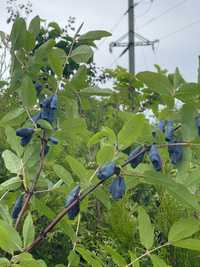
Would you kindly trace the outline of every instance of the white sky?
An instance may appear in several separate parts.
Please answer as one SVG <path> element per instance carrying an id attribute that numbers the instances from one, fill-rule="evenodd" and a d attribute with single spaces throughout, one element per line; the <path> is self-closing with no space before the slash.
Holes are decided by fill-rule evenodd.
<path id="1" fill-rule="evenodd" d="M 200 8 L 200 0 L 154 0 L 151 8 L 149 11 L 150 0 L 134 0 L 141 3 L 136 9 L 136 24 L 137 32 L 150 40 L 159 39 L 193 22 L 199 21 L 195 24 L 165 39 L 161 40 L 156 54 L 153 53 L 151 47 L 136 47 L 136 71 L 148 70 L 152 70 L 155 63 L 161 65 L 161 67 L 166 68 L 170 71 L 174 71 L 175 67 L 178 66 L 186 79 L 189 81 L 195 81 L 197 77 L 198 56 L 200 53 L 200 18 L 199 14 Z M 84 21 L 83 33 L 89 30 L 106 30 L 110 31 L 122 15 L 127 9 L 127 0 L 75 0 L 71 1 L 67 0 L 32 0 L 33 8 L 33 16 L 37 14 L 44 19 L 51 21 L 56 21 L 63 26 L 65 25 L 69 16 L 74 16 L 77 20 L 77 25 Z M 95 53 L 95 61 L 100 66 L 109 67 L 119 65 L 127 67 L 128 57 L 126 55 L 114 62 L 123 49 L 119 48 L 115 48 L 114 53 L 110 54 L 108 50 L 108 46 L 109 42 L 114 41 L 127 32 L 127 16 L 124 16 L 113 32 L 113 36 L 103 43 L 100 42 L 101 46 Z M 10 26 L 6 25 L 6 0 L 0 0 L 0 30 L 4 30 L 8 31 Z M 175 8 L 151 23 L 140 29 L 141 25 L 158 16 L 172 7 Z"/>

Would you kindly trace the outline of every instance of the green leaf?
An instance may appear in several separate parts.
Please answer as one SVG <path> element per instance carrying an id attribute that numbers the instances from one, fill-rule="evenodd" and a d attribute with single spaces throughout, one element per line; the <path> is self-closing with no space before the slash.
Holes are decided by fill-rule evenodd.
<path id="1" fill-rule="evenodd" d="M 40 46 L 35 52 L 34 61 L 35 59 L 35 64 L 40 64 L 42 66 L 46 65 L 48 62 L 48 55 L 52 49 L 55 45 L 56 44 L 55 40 L 51 39 L 49 39 L 49 40 Z"/>
<path id="2" fill-rule="evenodd" d="M 179 112 L 180 116 L 181 129 L 182 131 L 182 136 L 183 140 L 192 140 L 197 134 L 197 129 L 195 121 L 195 117 L 197 113 L 197 111 L 194 106 L 194 103 L 187 103 L 186 105 L 185 103 Z"/>
<path id="3" fill-rule="evenodd" d="M 89 139 L 88 146 L 89 146 L 99 143 L 104 137 L 104 142 L 108 144 L 116 144 L 116 136 L 113 130 L 108 127 L 103 127 L 102 130 L 96 133 Z"/>
<path id="4" fill-rule="evenodd" d="M 179 183 L 177 183 L 167 176 L 162 174 L 158 174 L 154 172 L 150 172 L 150 171 L 144 173 L 144 178 L 146 182 L 151 184 L 164 187 L 168 192 L 172 195 L 183 205 L 187 207 L 189 206 L 190 207 L 198 211 L 200 211 L 200 207 L 196 197 L 183 185 Z"/>
<path id="5" fill-rule="evenodd" d="M 113 91 L 111 89 L 96 87 L 87 87 L 89 88 L 85 88 L 81 90 L 80 89 L 80 93 L 81 95 L 92 96 L 109 96 L 113 95 Z"/>
<path id="6" fill-rule="evenodd" d="M 78 64 L 81 63 L 87 63 L 89 60 L 93 55 L 93 51 L 89 46 L 85 45 L 80 45 L 82 46 L 79 46 L 75 49 L 72 51 L 70 58 Z"/>
<path id="7" fill-rule="evenodd" d="M 35 17 L 31 20 L 31 21 L 29 25 L 29 29 L 28 29 L 30 32 L 34 34 L 35 38 L 37 37 L 40 31 L 40 18 L 41 17 L 37 16 Z"/>
<path id="8" fill-rule="evenodd" d="M 4 258 L 0 258 L 0 266 L 3 267 L 9 267 L 10 265 L 10 263 L 8 259 Z"/>
<path id="9" fill-rule="evenodd" d="M 90 266 L 95 267 L 102 267 L 103 265 L 101 261 L 95 254 L 96 253 L 93 253 L 82 247 L 78 246 L 77 248 L 76 246 L 76 250 L 83 258 Z"/>
<path id="10" fill-rule="evenodd" d="M 18 177 L 14 177 L 12 178 L 11 178 L 4 182 L 0 184 L 0 191 L 4 191 L 17 189 L 20 186 L 21 182 L 20 178 Z"/>
<path id="11" fill-rule="evenodd" d="M 131 262 L 135 261 L 138 257 L 137 258 L 136 254 L 131 251 L 129 251 L 129 254 L 131 258 Z M 140 267 L 140 263 L 139 260 L 133 263 L 135 264 L 132 266 L 136 267 Z"/>
<path id="12" fill-rule="evenodd" d="M 10 38 L 12 44 L 12 48 L 15 50 L 17 50 L 24 46 L 26 37 L 26 23 L 24 19 L 20 17 L 17 17 L 12 27 Z"/>
<path id="13" fill-rule="evenodd" d="M 22 243 L 19 235 L 15 229 L 11 226 L 5 222 L 1 220 L 0 221 L 0 234 L 1 238 L 0 239 L 0 248 L 5 251 L 11 253 L 15 251 L 23 250 L 22 249 Z"/>
<path id="14" fill-rule="evenodd" d="M 173 91 L 173 87 L 168 78 L 164 75 L 160 73 L 151 72 L 149 71 L 144 71 L 146 72 L 141 72 L 136 75 L 137 78 L 143 82 L 153 91 L 159 94 L 169 96 L 171 95 Z"/>
<path id="15" fill-rule="evenodd" d="M 18 108 L 16 109 L 11 111 L 6 114 L 0 121 L 1 126 L 7 126 L 7 124 L 6 123 L 14 119 L 15 119 L 24 113 L 24 109 L 22 108 Z"/>
<path id="16" fill-rule="evenodd" d="M 140 143 L 141 139 L 148 141 L 150 141 L 152 136 L 151 133 L 152 133 L 151 128 L 149 124 L 143 115 L 136 115 L 126 121 L 119 133 L 118 136 L 119 147 L 120 149 L 124 149 L 128 147 L 134 143 Z"/>
<path id="17" fill-rule="evenodd" d="M 88 178 L 88 172 L 86 168 L 85 168 L 81 162 L 71 156 L 67 156 L 66 159 L 68 163 L 70 166 L 70 167 L 75 175 L 79 178 L 80 178 L 80 181 L 84 183 L 87 182 Z"/>
<path id="18" fill-rule="evenodd" d="M 111 36 L 112 34 L 106 31 L 102 31 L 101 30 L 97 31 L 90 31 L 80 36 L 79 39 L 81 41 L 85 41 L 83 40 L 90 41 L 101 40 L 102 38 Z"/>
<path id="19" fill-rule="evenodd" d="M 115 250 L 111 247 L 109 246 L 105 246 L 104 248 L 107 253 L 111 255 L 113 262 L 119 267 L 123 267 L 127 265 L 126 260 Z"/>
<path id="20" fill-rule="evenodd" d="M 94 193 L 95 197 L 108 209 L 110 209 L 112 207 L 109 195 L 107 191 L 103 188 L 101 188 L 97 189 Z"/>
<path id="21" fill-rule="evenodd" d="M 165 261 L 158 256 L 156 255 L 151 255 L 151 259 L 153 264 L 153 267 L 171 267 L 165 263 Z"/>
<path id="22" fill-rule="evenodd" d="M 58 32 L 61 33 L 61 29 L 59 25 L 57 24 L 59 23 L 54 22 L 50 22 L 48 25 L 48 27 L 52 27 L 54 29 Z"/>
<path id="23" fill-rule="evenodd" d="M 12 219 L 9 212 L 8 206 L 0 204 L 0 216 L 7 224 L 12 225 L 13 220 Z"/>
<path id="24" fill-rule="evenodd" d="M 73 181 L 71 174 L 62 166 L 57 164 L 56 163 L 53 167 L 53 169 L 58 177 L 62 179 L 67 185 L 71 184 Z"/>
<path id="25" fill-rule="evenodd" d="M 173 243 L 174 246 L 178 247 L 192 250 L 196 251 L 200 251 L 200 240 L 196 239 L 187 239 L 179 241 Z"/>
<path id="26" fill-rule="evenodd" d="M 37 122 L 38 126 L 39 124 L 41 128 L 48 130 L 52 130 L 53 129 L 52 126 L 47 120 L 39 119 Z"/>
<path id="27" fill-rule="evenodd" d="M 66 91 L 70 89 L 71 90 L 73 90 L 78 91 L 87 87 L 88 85 L 88 80 L 87 82 L 88 77 L 87 70 L 86 66 L 82 65 L 81 65 L 70 81 L 66 83 L 65 87 Z"/>
<path id="28" fill-rule="evenodd" d="M 3 157 L 6 168 L 12 173 L 18 173 L 20 171 L 21 167 L 21 159 L 17 157 L 14 153 L 9 150 L 5 150 L 2 154 L 2 158 Z"/>
<path id="29" fill-rule="evenodd" d="M 66 55 L 63 49 L 57 48 L 53 48 L 48 55 L 48 58 L 49 64 L 53 71 L 54 71 L 60 78 L 63 72 L 64 63 L 66 62 Z"/>
<path id="30" fill-rule="evenodd" d="M 26 247 L 31 244 L 34 239 L 35 235 L 35 229 L 33 223 L 32 217 L 30 212 L 29 212 L 24 222 L 23 229 L 23 235 L 24 247 Z"/>
<path id="31" fill-rule="evenodd" d="M 29 52 L 33 49 L 34 49 L 35 45 L 35 38 L 34 34 L 28 31 L 26 31 L 25 37 L 25 41 L 24 46 L 25 50 Z"/>
<path id="32" fill-rule="evenodd" d="M 36 90 L 33 84 L 32 79 L 28 76 L 27 75 L 23 78 L 22 83 L 19 89 L 20 94 L 24 105 L 29 108 L 30 107 L 34 106 L 36 103 Z"/>
<path id="33" fill-rule="evenodd" d="M 115 149 L 114 146 L 108 145 L 104 145 L 98 152 L 96 156 L 97 162 L 100 165 L 102 165 L 107 162 L 112 161 L 115 153 Z"/>
<path id="34" fill-rule="evenodd" d="M 149 216 L 146 212 L 144 208 L 140 207 L 138 209 L 138 215 L 139 231 L 141 244 L 148 250 L 153 246 L 154 240 L 154 229 L 151 223 Z"/>
<path id="35" fill-rule="evenodd" d="M 177 92 L 176 95 L 177 98 L 186 103 L 189 102 L 191 102 L 194 98 L 195 97 L 196 97 L 200 95 L 200 84 L 196 83 L 186 83 L 182 85 Z"/>
<path id="36" fill-rule="evenodd" d="M 23 149 L 21 145 L 20 144 L 19 139 L 16 135 L 16 131 L 12 128 L 8 126 L 5 129 L 5 133 L 7 138 L 7 142 L 10 146 L 17 154 L 20 157 L 22 155 L 23 151 Z"/>
<path id="37" fill-rule="evenodd" d="M 200 224 L 197 220 L 190 218 L 188 219 L 182 219 L 173 224 L 169 232 L 168 238 L 169 242 L 175 242 L 186 238 L 189 237 L 195 233 L 200 230 Z"/>
<path id="38" fill-rule="evenodd" d="M 80 258 L 78 254 L 73 250 L 71 250 L 69 254 L 68 259 L 70 265 L 76 267 L 80 266 Z"/>

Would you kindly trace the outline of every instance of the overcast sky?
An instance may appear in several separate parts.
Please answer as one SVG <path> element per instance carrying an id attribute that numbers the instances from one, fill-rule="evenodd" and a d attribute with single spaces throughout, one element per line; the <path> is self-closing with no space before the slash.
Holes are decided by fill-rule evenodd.
<path id="1" fill-rule="evenodd" d="M 159 45 L 154 53 L 150 47 L 136 47 L 136 71 L 149 70 L 154 70 L 153 64 L 159 64 L 170 71 L 174 71 L 175 67 L 178 66 L 186 79 L 189 81 L 195 81 L 197 76 L 198 56 L 200 53 L 200 18 L 199 14 L 200 8 L 200 0 L 154 0 L 152 4 L 150 0 L 134 0 L 141 3 L 135 8 L 136 24 L 136 32 L 140 34 L 149 40 L 160 39 Z M 84 21 L 83 33 L 89 30 L 112 30 L 113 36 L 104 42 L 99 42 L 99 50 L 95 51 L 95 61 L 100 66 L 108 67 L 120 65 L 128 68 L 128 59 L 127 54 L 117 60 L 116 59 L 123 49 L 121 48 L 115 48 L 112 54 L 109 53 L 108 46 L 110 42 L 116 40 L 127 32 L 127 16 L 122 15 L 127 9 L 127 4 L 128 0 L 59 0 L 32 0 L 33 8 L 33 15 L 37 14 L 44 19 L 51 21 L 56 21 L 63 26 L 65 25 L 69 16 L 74 16 L 77 20 L 77 25 Z M 6 0 L 0 0 L 0 10 L 1 14 L 0 21 L 0 30 L 9 30 L 9 26 L 6 23 Z M 174 31 L 175 34 L 171 35 Z"/>

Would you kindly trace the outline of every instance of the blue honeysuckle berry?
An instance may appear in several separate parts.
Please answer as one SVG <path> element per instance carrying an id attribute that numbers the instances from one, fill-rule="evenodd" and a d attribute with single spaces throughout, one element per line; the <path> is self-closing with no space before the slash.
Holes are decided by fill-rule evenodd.
<path id="1" fill-rule="evenodd" d="M 97 176 L 100 180 L 104 180 L 108 178 L 114 174 L 115 174 L 115 173 L 117 169 L 116 164 L 114 162 L 110 162 L 106 164 L 99 169 L 96 175 L 97 175 Z"/>
<path id="2" fill-rule="evenodd" d="M 166 123 L 165 132 L 165 139 L 167 142 L 171 142 L 173 141 L 174 131 L 174 122 L 172 120 L 168 120 Z"/>
<path id="3" fill-rule="evenodd" d="M 145 152 L 145 149 L 142 153 L 143 147 L 141 146 L 136 147 L 133 151 L 132 150 L 128 158 L 128 160 L 132 160 L 131 161 L 130 163 L 133 168 L 135 168 L 143 161 L 146 150 Z"/>
<path id="4" fill-rule="evenodd" d="M 198 130 L 198 134 L 200 137 L 200 116 L 199 114 L 196 118 L 196 125 Z"/>
<path id="5" fill-rule="evenodd" d="M 21 137 L 32 136 L 33 132 L 34 134 L 34 129 L 32 128 L 20 128 L 16 130 L 16 135 Z"/>
<path id="6" fill-rule="evenodd" d="M 51 98 L 50 104 L 50 108 L 53 109 L 57 109 L 58 98 L 57 95 L 53 95 Z"/>
<path id="7" fill-rule="evenodd" d="M 79 197 L 80 191 L 80 185 L 77 185 L 76 187 L 72 189 L 72 190 L 68 195 L 65 200 L 65 207 L 67 207 L 74 201 Z M 77 202 L 67 213 L 69 219 L 72 220 L 77 216 L 80 210 L 80 203 L 78 200 Z"/>
<path id="8" fill-rule="evenodd" d="M 32 135 L 30 136 L 26 136 L 22 137 L 20 142 L 21 146 L 25 146 L 31 141 L 32 137 Z"/>
<path id="9" fill-rule="evenodd" d="M 44 155 L 45 157 L 48 153 L 50 149 L 50 147 L 47 143 L 44 148 Z"/>
<path id="10" fill-rule="evenodd" d="M 35 124 L 40 118 L 41 120 L 41 112 L 39 112 L 33 116 L 32 115 L 32 120 Z"/>
<path id="11" fill-rule="evenodd" d="M 117 176 L 113 181 L 109 188 L 109 191 L 112 195 L 113 199 L 117 200 L 118 199 L 122 198 L 125 193 L 126 186 L 125 184 L 124 177 L 122 176 Z"/>
<path id="12" fill-rule="evenodd" d="M 154 144 L 153 144 L 150 149 L 149 154 L 149 156 L 155 170 L 157 171 L 161 171 L 162 167 L 162 161 L 157 149 L 156 145 Z"/>
<path id="13" fill-rule="evenodd" d="M 39 95 L 43 88 L 43 87 L 40 83 L 36 82 L 35 81 L 34 85 L 37 92 L 37 95 Z"/>
<path id="14" fill-rule="evenodd" d="M 22 208 L 23 204 L 23 198 L 24 198 L 22 194 L 21 196 L 20 196 L 17 198 L 12 210 L 12 217 L 15 221 L 17 219 L 20 212 Z"/>
<path id="15" fill-rule="evenodd" d="M 54 96 L 51 96 L 43 100 L 40 104 L 41 108 L 42 106 L 43 111 L 41 113 L 41 119 L 43 119 L 49 121 L 51 124 L 54 121 L 56 109 L 57 109 L 57 95 L 52 95 Z"/>
<path id="16" fill-rule="evenodd" d="M 159 127 L 160 131 L 164 133 L 165 132 L 165 128 L 166 120 L 160 120 L 158 124 L 158 129 Z"/>
<path id="17" fill-rule="evenodd" d="M 48 139 L 51 143 L 56 145 L 57 143 L 58 145 L 58 139 L 54 137 L 49 137 L 49 139 Z"/>
<path id="18" fill-rule="evenodd" d="M 34 129 L 32 128 L 20 128 L 16 130 L 16 135 L 20 137 L 21 137 L 21 139 L 20 143 L 22 146 L 26 146 L 31 140 L 34 132 Z"/>
<path id="19" fill-rule="evenodd" d="M 170 159 L 171 159 L 171 163 L 175 165 L 180 161 L 181 161 L 181 160 L 183 156 L 183 149 L 181 145 L 170 145 L 170 142 L 168 146 L 168 151 Z M 176 144 L 176 141 L 175 142 Z"/>

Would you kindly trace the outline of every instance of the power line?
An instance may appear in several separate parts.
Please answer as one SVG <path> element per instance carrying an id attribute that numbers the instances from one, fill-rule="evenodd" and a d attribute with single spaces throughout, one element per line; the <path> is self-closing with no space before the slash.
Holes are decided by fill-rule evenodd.
<path id="1" fill-rule="evenodd" d="M 174 10 L 183 4 L 187 1 L 189 0 L 183 0 L 174 5 L 170 7 L 164 11 L 159 15 L 156 17 L 154 17 L 150 19 L 138 28 L 139 29 L 141 29 L 152 23 L 165 15 Z"/>
<path id="2" fill-rule="evenodd" d="M 121 23 L 124 18 L 125 18 L 126 14 L 126 12 L 124 12 L 113 25 L 109 31 L 110 32 L 113 34 L 113 33 L 118 27 Z M 106 42 L 106 38 L 104 39 L 99 43 L 98 48 L 100 49 L 101 46 Z"/>
<path id="3" fill-rule="evenodd" d="M 184 31 L 184 30 L 193 26 L 199 23 L 200 23 L 200 19 L 199 19 L 197 20 L 196 20 L 188 24 L 187 24 L 179 29 L 168 34 L 161 37 L 159 40 L 163 40 L 167 39 L 172 36 L 175 35 L 180 32 Z"/>
<path id="4" fill-rule="evenodd" d="M 127 9 L 118 19 L 113 25 L 109 31 L 110 32 L 113 34 L 114 32 L 118 27 L 121 23 L 122 21 L 126 16 L 129 12 L 129 9 Z M 134 4 L 134 7 L 136 7 L 142 3 L 142 2 L 146 0 L 141 0 L 137 2 Z M 99 48 L 105 43 L 106 39 L 103 40 L 99 43 L 98 48 Z M 152 0 L 151 1 L 152 3 Z"/>
<path id="5" fill-rule="evenodd" d="M 149 4 L 149 6 L 145 11 L 145 12 L 137 16 L 134 17 L 137 18 L 143 17 L 147 14 L 148 14 L 151 9 L 153 5 L 153 1 L 152 0 Z"/>

